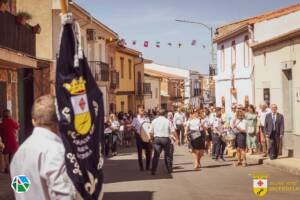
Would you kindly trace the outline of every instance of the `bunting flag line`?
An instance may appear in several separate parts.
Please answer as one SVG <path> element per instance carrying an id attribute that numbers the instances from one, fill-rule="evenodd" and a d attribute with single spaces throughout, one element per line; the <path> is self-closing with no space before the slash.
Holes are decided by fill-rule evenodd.
<path id="1" fill-rule="evenodd" d="M 160 42 L 156 42 L 156 47 L 159 48 L 160 48 Z"/>
<path id="2" fill-rule="evenodd" d="M 148 48 L 149 44 L 149 42 L 148 41 L 144 41 L 144 47 L 147 48 Z"/>
<path id="3" fill-rule="evenodd" d="M 91 72 L 86 58 L 81 47 L 81 39 L 79 23 L 73 21 L 71 14 L 62 15 L 62 24 L 63 24 L 60 43 L 59 54 L 57 60 L 55 89 L 56 93 L 58 123 L 61 136 L 65 149 L 65 160 L 67 173 L 76 188 L 82 199 L 98 199 L 102 190 L 103 178 L 103 173 L 102 168 L 103 164 L 104 124 L 104 113 L 103 96 Z"/>
<path id="4" fill-rule="evenodd" d="M 117 43 L 122 46 L 126 46 L 128 45 L 125 39 L 117 39 Z M 162 46 L 160 41 L 155 41 L 157 42 L 153 42 L 153 46 L 157 48 L 161 48 Z M 198 46 L 197 43 L 198 43 L 195 39 L 191 41 L 190 45 L 194 47 L 197 46 Z M 146 48 L 150 47 L 150 42 L 148 41 L 144 41 L 143 44 L 144 47 Z M 176 43 L 169 42 L 164 44 L 170 47 L 175 46 Z M 138 43 L 138 41 L 136 40 L 132 40 L 131 43 L 132 46 L 136 46 Z M 184 46 L 184 43 L 182 42 L 178 42 L 177 45 L 180 49 L 181 48 Z M 206 45 L 204 44 L 199 44 L 199 48 L 200 47 L 202 47 L 204 50 L 206 47 Z M 113 39 L 111 38 L 110 37 L 108 41 L 110 41 Z M 186 46 L 188 46 L 187 44 Z"/>
<path id="5" fill-rule="evenodd" d="M 195 46 L 197 42 L 196 40 L 193 40 L 191 44 L 193 46 Z"/>

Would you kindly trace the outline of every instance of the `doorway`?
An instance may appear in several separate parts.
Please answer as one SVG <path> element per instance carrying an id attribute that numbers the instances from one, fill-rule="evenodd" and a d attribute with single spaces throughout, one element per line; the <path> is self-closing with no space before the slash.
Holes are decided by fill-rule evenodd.
<path id="1" fill-rule="evenodd" d="M 282 71 L 282 78 L 283 104 L 283 112 L 285 119 L 285 127 L 286 131 L 291 132 L 293 129 L 293 88 L 292 69 L 286 69 Z"/>
<path id="2" fill-rule="evenodd" d="M 18 72 L 18 93 L 19 99 L 18 97 L 19 105 L 19 114 L 20 126 L 21 128 L 19 133 L 20 137 L 20 139 L 19 139 L 21 143 L 28 137 L 29 137 L 33 129 L 31 113 L 32 106 L 34 101 L 34 85 L 33 70 L 31 69 L 19 69 Z"/>

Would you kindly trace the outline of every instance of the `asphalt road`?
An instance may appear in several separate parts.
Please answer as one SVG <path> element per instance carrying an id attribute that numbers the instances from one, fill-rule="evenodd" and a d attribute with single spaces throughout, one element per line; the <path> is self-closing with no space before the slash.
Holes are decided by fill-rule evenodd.
<path id="1" fill-rule="evenodd" d="M 191 156 L 185 147 L 178 147 L 175 149 L 174 162 L 174 173 L 169 176 L 166 172 L 163 159 L 161 160 L 158 172 L 156 176 L 152 176 L 148 171 L 142 172 L 138 171 L 137 159 L 137 155 L 132 149 L 120 154 L 116 157 L 106 160 L 105 165 L 105 169 L 104 200 L 183 200 L 228 200 L 237 200 L 260 199 L 253 192 L 253 174 L 259 174 L 268 175 L 268 184 L 284 184 L 297 182 L 298 191 L 270 191 L 262 198 L 268 200 L 300 200 L 300 176 L 296 176 L 292 174 L 288 174 L 270 166 L 258 165 L 254 163 L 249 163 L 249 166 L 245 168 L 241 167 L 233 167 L 233 158 L 227 158 L 225 162 L 218 162 L 211 160 L 209 156 L 204 157 L 202 163 L 203 168 L 199 171 L 194 171 Z"/>
<path id="2" fill-rule="evenodd" d="M 194 171 L 191 156 L 185 147 L 176 147 L 174 158 L 174 173 L 171 175 L 167 175 L 163 160 L 160 161 L 160 165 L 156 176 L 151 176 L 149 171 L 139 172 L 137 162 L 137 155 L 134 149 L 127 149 L 115 157 L 106 160 L 104 166 L 105 180 L 103 192 L 104 192 L 103 200 L 199 200 L 245 200 L 260 199 L 253 192 L 253 183 L 252 174 L 259 174 L 268 175 L 268 185 L 275 184 L 297 183 L 298 191 L 270 191 L 261 199 L 271 200 L 300 200 L 300 176 L 296 176 L 279 170 L 269 166 L 259 165 L 252 163 L 246 168 L 232 166 L 233 162 L 233 158 L 227 158 L 225 162 L 217 162 L 210 159 L 209 156 L 205 156 L 202 162 L 203 168 L 199 171 Z M 10 187 L 10 180 L 8 175 L 0 174 L 0 200 L 10 200 L 14 198 Z"/>

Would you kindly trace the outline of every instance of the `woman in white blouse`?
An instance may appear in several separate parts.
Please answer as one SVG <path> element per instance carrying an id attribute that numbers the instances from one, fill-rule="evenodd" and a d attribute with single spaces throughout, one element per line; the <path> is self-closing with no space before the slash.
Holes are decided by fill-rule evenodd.
<path id="1" fill-rule="evenodd" d="M 186 123 L 185 134 L 190 142 L 192 148 L 192 152 L 191 152 L 194 159 L 194 169 L 198 171 L 201 166 L 200 161 L 205 149 L 205 133 L 204 120 L 201 120 L 198 115 L 198 111 L 194 110 L 191 114 L 191 116 L 187 122 Z"/>
<path id="2" fill-rule="evenodd" d="M 246 141 L 247 133 L 246 135 L 247 125 L 247 121 L 245 120 L 245 116 L 244 112 L 240 107 L 236 113 L 236 116 L 233 120 L 232 118 L 231 127 L 236 134 L 236 141 L 237 155 L 238 161 L 239 162 L 235 163 L 235 166 L 241 165 L 245 167 L 247 166 L 246 157 Z"/>

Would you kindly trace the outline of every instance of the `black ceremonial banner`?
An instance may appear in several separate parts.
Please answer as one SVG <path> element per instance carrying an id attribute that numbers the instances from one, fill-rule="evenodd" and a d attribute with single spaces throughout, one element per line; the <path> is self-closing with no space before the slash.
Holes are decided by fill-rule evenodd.
<path id="1" fill-rule="evenodd" d="M 85 200 L 93 199 L 97 199 L 102 189 L 103 177 L 102 167 L 103 163 L 102 153 L 104 117 L 103 99 L 102 94 L 97 85 L 90 71 L 86 58 L 79 59 L 79 66 L 74 67 L 74 56 L 77 51 L 77 47 L 78 41 L 74 35 L 73 24 L 66 24 L 63 28 L 59 56 L 57 60 L 56 79 L 57 110 L 59 118 L 59 128 L 66 151 L 65 157 L 67 170 L 68 174 L 78 191 Z"/>

